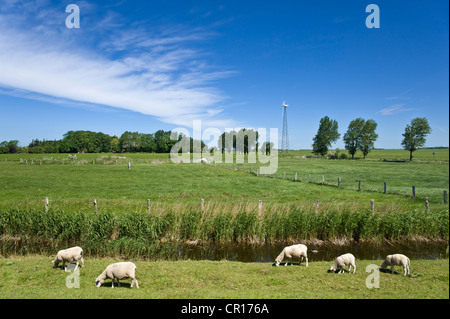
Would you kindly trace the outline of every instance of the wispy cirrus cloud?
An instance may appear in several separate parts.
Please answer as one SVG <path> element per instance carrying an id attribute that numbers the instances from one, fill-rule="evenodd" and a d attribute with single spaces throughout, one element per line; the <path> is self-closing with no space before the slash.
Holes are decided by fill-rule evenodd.
<path id="1" fill-rule="evenodd" d="M 382 109 L 378 112 L 385 116 L 397 114 L 403 112 L 414 110 L 413 108 L 407 108 L 406 109 L 405 104 L 395 104 L 383 109 Z"/>
<path id="2" fill-rule="evenodd" d="M 409 100 L 409 98 L 407 97 L 393 96 L 389 96 L 391 97 L 386 97 L 385 100 Z"/>
<path id="3" fill-rule="evenodd" d="M 64 11 L 65 5 L 51 5 L 46 1 L 31 1 L 7 0 L 0 5 L 0 85 L 2 94 L 18 95 L 23 92 L 23 97 L 32 98 L 40 95 L 57 103 L 67 101 L 84 104 L 88 103 L 133 111 L 153 116 L 166 123 L 191 127 L 193 119 L 200 119 L 206 123 L 223 126 L 235 125 L 235 121 L 224 116 L 222 105 L 227 98 L 225 94 L 214 86 L 215 81 L 233 75 L 235 71 L 209 66 L 202 58 L 205 53 L 194 44 L 214 35 L 214 32 L 198 29 L 183 29 L 178 26 L 164 28 L 162 32 L 148 31 L 141 23 L 126 28 L 119 14 L 110 10 L 98 19 L 93 19 L 96 5 L 85 2 L 79 4 L 83 17 L 80 29 L 67 29 L 64 23 L 67 15 Z M 109 27 L 105 31 L 105 22 Z"/>

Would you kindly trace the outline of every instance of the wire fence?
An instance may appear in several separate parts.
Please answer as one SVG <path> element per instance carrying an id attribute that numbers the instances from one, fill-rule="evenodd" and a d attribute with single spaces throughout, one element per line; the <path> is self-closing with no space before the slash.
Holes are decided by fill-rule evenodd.
<path id="1" fill-rule="evenodd" d="M 227 198 L 203 198 L 199 197 L 174 201 L 169 201 L 162 199 L 114 199 L 98 198 L 68 199 L 46 197 L 42 198 L 23 198 L 18 197 L 0 201 L 0 210 L 16 209 L 21 210 L 37 210 L 46 211 L 50 210 L 73 211 L 89 211 L 95 214 L 106 212 L 131 212 L 161 215 L 169 211 L 180 213 L 191 211 L 200 211 L 213 214 L 226 213 L 253 212 L 259 215 L 269 214 L 282 211 L 286 213 L 293 210 L 314 211 L 319 213 L 323 211 L 367 211 L 400 212 L 416 210 L 423 210 L 430 213 L 449 208 L 445 205 L 433 205 L 427 200 L 415 203 L 415 205 L 381 201 L 372 199 L 352 199 L 348 201 L 329 199 L 305 199 L 288 202 L 277 202 L 263 199 L 231 200 Z"/>

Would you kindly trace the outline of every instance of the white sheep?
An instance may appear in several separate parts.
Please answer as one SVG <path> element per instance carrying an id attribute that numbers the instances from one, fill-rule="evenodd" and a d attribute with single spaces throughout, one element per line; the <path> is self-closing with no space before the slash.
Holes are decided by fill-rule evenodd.
<path id="1" fill-rule="evenodd" d="M 410 259 L 406 256 L 402 254 L 394 254 L 392 255 L 388 255 L 385 260 L 380 267 L 384 269 L 386 269 L 387 266 L 391 266 L 391 273 L 394 273 L 394 265 L 398 266 L 402 266 L 404 270 L 404 272 L 403 276 L 405 276 L 410 273 Z"/>
<path id="2" fill-rule="evenodd" d="M 136 287 L 139 288 L 138 282 L 135 277 L 136 265 L 131 262 L 119 262 L 115 263 L 109 265 L 96 279 L 96 287 L 100 287 L 103 282 L 107 279 L 112 279 L 112 288 L 114 288 L 114 279 L 116 279 L 119 287 L 120 287 L 120 280 L 129 278 L 132 279 L 131 285 L 131 289 L 136 282 Z"/>
<path id="3" fill-rule="evenodd" d="M 344 272 L 344 267 L 348 265 L 348 272 L 350 273 L 351 268 L 353 267 L 353 272 L 351 273 L 355 273 L 356 269 L 355 260 L 355 256 L 350 253 L 346 253 L 336 258 L 334 264 L 331 266 L 330 271 L 334 271 L 339 270 L 338 273 L 340 273 Z"/>
<path id="4" fill-rule="evenodd" d="M 51 262 L 54 264 L 54 267 L 58 267 L 59 263 L 63 262 L 62 263 L 63 268 L 65 268 L 65 264 L 66 262 L 70 263 L 76 261 L 76 265 L 74 270 L 77 270 L 79 263 L 80 260 L 81 262 L 81 267 L 85 268 L 84 267 L 83 251 L 81 247 L 76 246 L 64 250 L 60 250 L 57 254 L 55 258 L 56 259 Z"/>
<path id="5" fill-rule="evenodd" d="M 294 257 L 299 258 L 299 266 L 302 260 L 302 256 L 306 261 L 306 267 L 308 267 L 307 248 L 307 246 L 302 244 L 295 244 L 297 245 L 293 245 L 285 247 L 280 254 L 276 257 L 274 265 L 277 266 L 285 259 L 290 260 L 292 266 L 292 258 Z M 287 262 L 286 262 L 285 266 L 289 263 Z"/>
<path id="6" fill-rule="evenodd" d="M 208 159 L 204 158 L 201 158 L 200 161 L 200 163 L 205 164 L 209 164 L 209 163 Z"/>

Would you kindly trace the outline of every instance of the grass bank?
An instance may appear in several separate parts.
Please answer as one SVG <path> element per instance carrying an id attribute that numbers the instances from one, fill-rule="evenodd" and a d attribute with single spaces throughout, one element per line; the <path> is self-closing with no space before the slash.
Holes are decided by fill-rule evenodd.
<path id="1" fill-rule="evenodd" d="M 49 298 L 62 299 L 76 298 L 81 299 L 111 298 L 152 299 L 267 299 L 317 299 L 321 298 L 388 299 L 449 299 L 449 259 L 429 260 L 415 260 L 411 262 L 411 276 L 403 277 L 400 273 L 400 268 L 396 274 L 380 272 L 380 287 L 370 289 L 365 285 L 368 274 L 364 271 L 369 264 L 380 265 L 382 260 L 356 260 L 356 274 L 342 274 L 326 273 L 332 262 L 311 262 L 307 268 L 303 266 L 272 267 L 270 263 L 246 263 L 223 261 L 214 262 L 210 261 L 158 261 L 154 262 L 134 261 L 137 266 L 136 277 L 139 282 L 140 289 L 130 288 L 130 280 L 122 281 L 122 286 L 111 289 L 109 280 L 100 288 L 95 288 L 95 279 L 110 263 L 119 261 L 115 259 L 85 259 L 85 268 L 80 270 L 80 288 L 67 288 L 66 279 L 69 274 L 60 269 L 52 268 L 51 257 L 36 256 L 0 258 L 0 299 L 14 298 L 18 299 L 33 298 L 45 299 Z"/>

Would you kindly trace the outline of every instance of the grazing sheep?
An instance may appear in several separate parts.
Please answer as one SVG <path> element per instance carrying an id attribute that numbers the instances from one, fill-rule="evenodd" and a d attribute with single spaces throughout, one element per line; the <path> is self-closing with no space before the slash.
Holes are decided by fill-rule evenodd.
<path id="1" fill-rule="evenodd" d="M 402 254 L 394 254 L 392 255 L 388 255 L 385 260 L 380 267 L 384 269 L 386 269 L 387 266 L 391 266 L 391 273 L 394 273 L 394 265 L 398 266 L 402 266 L 404 270 L 404 272 L 403 276 L 405 276 L 410 273 L 410 259 L 406 256 Z"/>
<path id="2" fill-rule="evenodd" d="M 62 267 L 65 268 L 65 264 L 66 262 L 70 263 L 74 261 L 76 261 L 76 265 L 74 270 L 78 269 L 79 261 L 81 261 L 81 267 L 83 267 L 84 269 L 83 251 L 81 247 L 76 246 L 64 250 L 60 250 L 57 254 L 55 258 L 56 259 L 51 262 L 54 264 L 54 267 L 58 267 L 59 263 L 63 262 L 62 263 Z"/>
<path id="3" fill-rule="evenodd" d="M 294 257 L 299 258 L 299 266 L 302 260 L 302 256 L 306 261 L 306 268 L 308 265 L 307 250 L 307 246 L 302 244 L 295 244 L 297 245 L 293 245 L 285 247 L 275 260 L 274 266 L 279 266 L 280 263 L 285 259 L 290 260 L 292 266 L 292 258 Z M 286 262 L 285 266 L 286 266 L 288 262 Z"/>
<path id="4" fill-rule="evenodd" d="M 119 280 L 130 278 L 132 280 L 131 285 L 131 289 L 136 282 L 136 287 L 139 288 L 138 282 L 135 277 L 136 264 L 129 262 L 117 262 L 119 263 L 110 264 L 96 279 L 96 287 L 100 287 L 103 282 L 107 279 L 112 279 L 112 288 L 114 288 L 114 279 L 116 279 L 119 287 L 121 286 Z"/>
<path id="5" fill-rule="evenodd" d="M 355 273 L 356 268 L 355 261 L 355 256 L 350 253 L 346 253 L 336 258 L 334 264 L 331 266 L 330 271 L 334 271 L 339 270 L 338 273 L 340 273 L 344 272 L 344 267 L 348 265 L 348 270 L 350 274 L 351 267 L 353 267 L 353 272 L 351 273 Z"/>
<path id="6" fill-rule="evenodd" d="M 205 164 L 209 164 L 208 160 L 205 158 L 201 158 L 200 161 L 200 163 Z"/>

